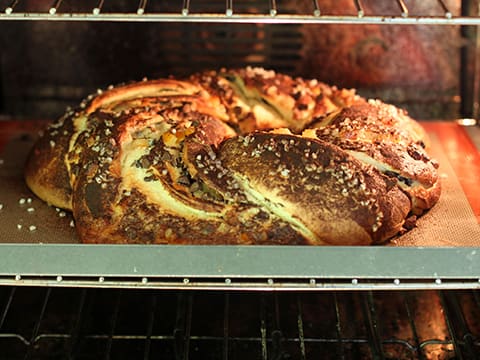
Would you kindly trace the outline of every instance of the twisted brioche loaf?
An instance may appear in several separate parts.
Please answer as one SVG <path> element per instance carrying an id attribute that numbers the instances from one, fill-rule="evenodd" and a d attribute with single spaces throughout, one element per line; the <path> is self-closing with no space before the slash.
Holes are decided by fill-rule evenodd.
<path id="1" fill-rule="evenodd" d="M 314 80 L 295 78 L 257 68 L 196 74 L 185 80 L 165 79 L 135 83 L 111 89 L 85 100 L 78 110 L 69 112 L 50 126 L 34 147 L 26 164 L 26 182 L 33 192 L 49 203 L 72 211 L 81 241 L 119 243 L 258 244 L 288 244 L 343 245 L 380 243 L 404 231 L 411 219 L 433 206 L 441 194 L 435 163 L 425 152 L 426 137 L 421 127 L 401 110 L 378 101 L 367 101 L 349 90 L 340 90 Z"/>

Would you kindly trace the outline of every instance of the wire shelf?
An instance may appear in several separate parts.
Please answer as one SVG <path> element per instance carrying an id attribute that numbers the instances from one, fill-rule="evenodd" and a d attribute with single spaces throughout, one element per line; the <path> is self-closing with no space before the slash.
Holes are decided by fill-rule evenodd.
<path id="1" fill-rule="evenodd" d="M 252 6 L 259 5 L 253 12 L 251 7 L 246 9 L 232 0 L 225 0 L 220 7 L 216 6 L 211 10 L 211 3 L 203 4 L 201 0 L 185 0 L 178 2 L 176 6 L 162 7 L 161 1 L 140 0 L 137 6 L 131 9 L 108 9 L 109 0 L 95 0 L 88 9 L 80 0 L 66 6 L 62 0 L 55 0 L 42 8 L 29 8 L 25 0 L 9 0 L 6 4 L 0 3 L 0 20 L 92 21 L 127 22 L 200 22 L 223 23 L 269 23 L 300 24 L 333 23 L 356 24 L 447 25 L 480 25 L 480 13 L 467 16 L 459 14 L 449 8 L 444 0 L 431 0 L 431 12 L 425 13 L 415 13 L 405 0 L 390 0 L 394 11 L 388 14 L 381 11 L 371 10 L 365 6 L 361 0 L 351 0 L 350 13 L 332 13 L 323 10 L 322 0 L 310 0 L 299 10 L 280 7 L 275 0 L 271 0 L 267 2 L 251 1 Z M 196 8 L 200 2 L 200 9 Z M 203 8 L 202 5 L 210 5 Z"/>
<path id="2" fill-rule="evenodd" d="M 421 359 L 474 358 L 480 350 L 479 329 L 480 297 L 476 291 L 370 292 L 290 293 L 254 292 L 170 292 L 74 289 L 30 288 L 5 287 L 0 289 L 0 341 L 6 357 L 13 359 L 73 358 L 92 359 L 130 359 L 134 358 L 191 359 L 205 358 L 214 359 L 339 359 Z"/>

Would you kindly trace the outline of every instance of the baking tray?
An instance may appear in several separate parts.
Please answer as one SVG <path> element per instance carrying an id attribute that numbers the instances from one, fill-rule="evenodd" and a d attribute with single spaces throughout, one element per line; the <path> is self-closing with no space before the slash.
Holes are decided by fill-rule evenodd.
<path id="1" fill-rule="evenodd" d="M 478 127 L 465 128 L 456 122 L 429 122 L 423 124 L 432 139 L 432 154 L 440 161 L 443 192 L 439 203 L 419 220 L 418 226 L 407 234 L 395 239 L 385 246 L 357 247 L 261 246 L 90 245 L 79 244 L 70 214 L 45 204 L 30 192 L 23 181 L 22 172 L 25 159 L 40 129 L 47 124 L 42 121 L 2 121 L 0 128 L 0 284 L 90 287 L 126 287 L 184 289 L 267 289 L 272 290 L 373 289 L 480 288 L 480 195 L 477 189 L 480 177 L 480 155 L 474 141 L 479 131 Z"/>

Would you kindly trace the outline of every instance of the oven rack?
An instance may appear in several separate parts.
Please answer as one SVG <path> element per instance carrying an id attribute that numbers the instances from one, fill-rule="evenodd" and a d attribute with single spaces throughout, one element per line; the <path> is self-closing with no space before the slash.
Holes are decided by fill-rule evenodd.
<path id="1" fill-rule="evenodd" d="M 196 0 L 184 0 L 178 3 L 178 7 L 171 7 L 167 9 L 157 6 L 159 1 L 140 0 L 135 8 L 127 10 L 123 9 L 104 10 L 109 0 L 98 0 L 88 8 L 79 1 L 74 1 L 74 6 L 64 6 L 62 0 L 52 0 L 51 5 L 41 9 L 22 8 L 23 0 L 10 0 L 4 5 L 0 0 L 0 20 L 37 20 L 60 21 L 99 21 L 122 22 L 195 22 L 226 23 L 272 23 L 295 24 L 326 24 L 330 23 L 341 24 L 376 24 L 427 25 L 480 25 L 480 8 L 472 14 L 454 15 L 444 0 L 432 0 L 431 12 L 424 14 L 417 14 L 412 12 L 405 0 L 390 0 L 397 10 L 391 14 L 379 12 L 369 12 L 361 0 L 351 0 L 351 14 L 323 12 L 321 0 L 310 0 L 305 11 L 293 11 L 289 9 L 284 9 L 278 5 L 276 0 L 271 0 L 267 2 L 251 1 L 250 5 L 257 6 L 257 10 L 237 10 L 237 4 L 232 0 L 225 0 L 224 6 L 217 7 L 212 11 L 193 10 L 195 4 L 202 1 Z M 202 5 L 213 5 L 208 3 Z"/>
<path id="2" fill-rule="evenodd" d="M 13 359 L 71 358 L 92 359 L 152 359 L 156 358 L 180 360 L 206 358 L 211 359 L 320 359 L 434 359 L 474 359 L 480 350 L 479 329 L 474 320 L 480 311 L 480 297 L 477 291 L 334 292 L 324 293 L 261 293 L 235 292 L 211 293 L 202 291 L 190 292 L 165 292 L 77 289 L 1 287 L 0 292 L 0 342 L 4 356 Z"/>

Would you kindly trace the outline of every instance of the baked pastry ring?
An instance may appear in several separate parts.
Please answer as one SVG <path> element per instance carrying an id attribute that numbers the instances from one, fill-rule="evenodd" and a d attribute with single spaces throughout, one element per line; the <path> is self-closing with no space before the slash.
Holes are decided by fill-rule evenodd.
<path id="1" fill-rule="evenodd" d="M 26 163 L 25 178 L 31 190 L 47 203 L 72 211 L 79 237 L 84 243 L 248 244 L 364 245 L 382 243 L 410 227 L 412 218 L 431 208 L 440 197 L 440 184 L 437 172 L 438 165 L 425 151 L 428 141 L 423 128 L 403 111 L 377 100 L 365 100 L 350 90 L 338 89 L 314 80 L 296 78 L 258 68 L 204 72 L 182 80 L 166 79 L 139 82 L 112 88 L 88 98 L 51 125 L 34 146 Z"/>

